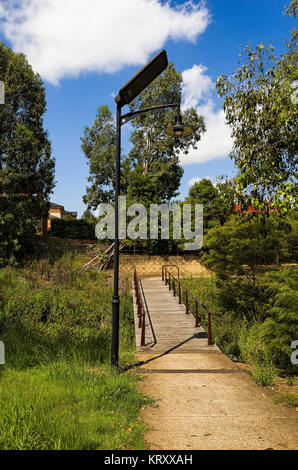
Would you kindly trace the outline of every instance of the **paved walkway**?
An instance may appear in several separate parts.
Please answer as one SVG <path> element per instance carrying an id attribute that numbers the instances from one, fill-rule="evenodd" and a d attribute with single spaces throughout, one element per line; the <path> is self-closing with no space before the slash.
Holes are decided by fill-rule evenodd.
<path id="1" fill-rule="evenodd" d="M 143 376 L 141 387 L 144 394 L 155 398 L 155 404 L 143 410 L 142 418 L 149 428 L 147 435 L 147 441 L 150 449 L 154 450 L 237 449 L 298 449 L 298 414 L 294 409 L 274 404 L 271 391 L 256 385 L 249 375 L 218 350 L 217 346 L 207 347 L 207 338 L 203 330 L 194 328 L 194 320 L 185 314 L 184 306 L 179 306 L 177 301 L 159 279 L 147 279 L 142 281 L 156 337 L 156 345 L 149 335 L 150 325 L 146 328 L 148 343 L 146 347 L 139 350 L 137 356 L 140 362 L 137 372 Z"/>

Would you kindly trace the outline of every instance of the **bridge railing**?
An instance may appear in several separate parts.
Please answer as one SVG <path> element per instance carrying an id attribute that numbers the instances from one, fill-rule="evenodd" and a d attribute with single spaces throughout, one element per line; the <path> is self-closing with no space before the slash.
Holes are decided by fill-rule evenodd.
<path id="1" fill-rule="evenodd" d="M 135 296 L 137 308 L 138 323 L 138 327 L 141 328 L 141 346 L 145 346 L 145 307 L 142 294 L 141 288 L 140 281 L 138 277 L 136 268 L 134 266 L 134 284 Z"/>
<path id="2" fill-rule="evenodd" d="M 179 304 L 184 304 L 186 309 L 186 314 L 191 314 L 191 300 L 194 304 L 195 327 L 199 327 L 200 325 L 199 306 L 205 310 L 207 314 L 208 330 L 208 344 L 210 347 L 213 343 L 212 336 L 212 316 L 220 316 L 222 315 L 213 312 L 198 299 L 179 279 L 180 276 L 179 267 L 175 265 L 164 265 L 162 268 L 162 280 L 169 286 L 169 290 L 173 290 L 173 297 L 178 296 Z M 178 277 L 176 277 L 166 268 L 175 266 L 178 270 Z"/>

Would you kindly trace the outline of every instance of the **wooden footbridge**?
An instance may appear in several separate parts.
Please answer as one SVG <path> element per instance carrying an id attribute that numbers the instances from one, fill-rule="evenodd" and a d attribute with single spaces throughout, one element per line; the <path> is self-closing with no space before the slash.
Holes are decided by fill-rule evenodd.
<path id="1" fill-rule="evenodd" d="M 219 348 L 212 342 L 212 315 L 218 315 L 212 312 L 184 286 L 179 277 L 179 266 L 164 266 L 160 277 L 151 277 L 140 280 L 136 271 L 134 271 L 134 305 L 136 340 L 137 349 L 144 352 L 146 351 L 155 354 L 197 352 L 220 352 Z M 207 333 L 200 324 L 203 314 L 207 320 Z"/>

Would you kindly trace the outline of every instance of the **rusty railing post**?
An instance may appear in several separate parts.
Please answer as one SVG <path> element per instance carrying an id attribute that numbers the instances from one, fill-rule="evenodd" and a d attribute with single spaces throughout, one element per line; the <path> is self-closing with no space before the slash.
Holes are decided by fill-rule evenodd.
<path id="1" fill-rule="evenodd" d="M 137 284 L 137 291 L 136 289 L 137 297 L 137 305 L 138 311 L 139 325 L 138 325 L 140 329 L 142 326 L 142 310 L 140 296 L 139 288 L 139 284 Z"/>
<path id="2" fill-rule="evenodd" d="M 195 314 L 196 322 L 195 326 L 198 327 L 199 327 L 199 322 L 198 307 L 198 303 L 196 299 L 195 304 Z"/>
<path id="3" fill-rule="evenodd" d="M 142 324 L 141 339 L 141 346 L 145 346 L 145 313 L 143 308 L 142 310 L 142 317 L 141 315 L 142 320 Z"/>
<path id="4" fill-rule="evenodd" d="M 189 314 L 189 307 L 188 296 L 188 292 L 186 289 L 185 294 L 186 292 L 186 305 L 185 303 L 186 309 L 186 314 Z"/>
<path id="5" fill-rule="evenodd" d="M 208 346 L 211 346 L 213 344 L 212 340 L 212 336 L 211 319 L 211 315 L 208 311 Z"/>
<path id="6" fill-rule="evenodd" d="M 179 304 L 183 303 L 181 301 L 181 285 L 179 280 L 178 279 L 179 293 Z"/>
<path id="7" fill-rule="evenodd" d="M 141 346 L 145 346 L 145 311 L 140 288 L 140 282 L 138 278 L 136 269 L 134 266 L 134 281 L 135 293 L 137 309 L 138 323 L 138 327 L 141 328 Z"/>

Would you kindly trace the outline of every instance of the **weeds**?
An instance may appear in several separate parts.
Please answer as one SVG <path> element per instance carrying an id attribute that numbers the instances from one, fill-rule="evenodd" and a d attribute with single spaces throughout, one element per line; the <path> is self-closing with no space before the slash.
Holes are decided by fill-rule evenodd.
<path id="1" fill-rule="evenodd" d="M 274 400 L 275 403 L 278 404 L 283 404 L 289 407 L 298 407 L 298 396 L 293 394 L 289 392 L 285 393 L 282 393 L 277 396 Z"/>
<path id="2" fill-rule="evenodd" d="M 255 366 L 255 367 L 251 372 L 251 374 L 255 382 L 259 385 L 265 386 L 268 387 L 272 385 L 273 381 L 277 374 L 276 368 L 272 364 L 260 363 Z"/>
<path id="3" fill-rule="evenodd" d="M 82 256 L 70 253 L 55 261 L 38 260 L 23 268 L 6 268 L 0 271 L 0 338 L 5 343 L 7 364 L 0 367 L 0 449 L 38 450 L 81 449 L 141 449 L 145 446 L 143 438 L 145 427 L 138 421 L 139 409 L 147 403 L 137 390 L 136 379 L 133 374 L 118 375 L 109 370 L 110 351 L 112 286 L 110 278 L 104 273 L 91 271 L 77 273 L 76 268 L 82 264 Z M 130 282 L 127 278 L 121 284 L 120 366 L 125 366 L 132 361 L 135 349 L 134 344 L 133 315 Z"/>

